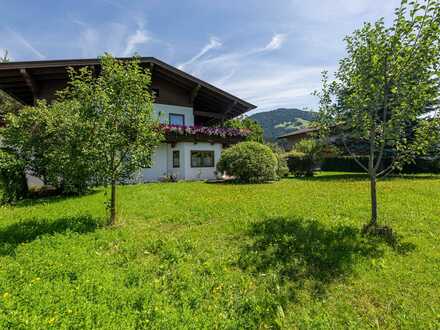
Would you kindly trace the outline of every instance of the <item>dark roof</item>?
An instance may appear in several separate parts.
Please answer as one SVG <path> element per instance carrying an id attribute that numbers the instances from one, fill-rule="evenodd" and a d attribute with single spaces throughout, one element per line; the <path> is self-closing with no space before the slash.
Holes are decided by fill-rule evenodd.
<path id="1" fill-rule="evenodd" d="M 68 59 L 64 60 L 50 60 L 0 63 L 0 88 L 23 104 L 32 104 L 34 99 L 33 82 L 44 80 L 67 80 L 67 68 L 72 67 L 93 66 L 99 69 L 100 63 L 99 59 Z M 227 117 L 234 117 L 256 108 L 256 106 L 172 66 L 153 57 L 141 57 L 140 62 L 142 66 L 149 66 L 153 68 L 155 74 L 161 75 L 186 88 L 191 89 L 197 88 L 198 90 L 196 101 L 199 108 L 210 107 L 221 109 L 220 112 L 227 114 Z M 132 58 L 117 58 L 120 60 L 129 60 Z"/>
<path id="2" fill-rule="evenodd" d="M 285 138 L 293 136 L 306 134 L 308 133 L 315 132 L 319 130 L 319 127 L 308 127 L 300 129 L 299 129 L 295 131 L 279 136 L 277 139 Z"/>

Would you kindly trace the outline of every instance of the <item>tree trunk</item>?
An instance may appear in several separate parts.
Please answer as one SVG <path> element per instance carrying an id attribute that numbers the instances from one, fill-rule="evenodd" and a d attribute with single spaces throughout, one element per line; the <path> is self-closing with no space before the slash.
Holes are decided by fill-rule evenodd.
<path id="1" fill-rule="evenodd" d="M 368 171 L 370 179 L 370 183 L 371 205 L 371 217 L 370 222 L 367 226 L 366 229 L 377 226 L 377 193 L 376 184 L 377 174 L 377 170 L 375 166 L 375 158 L 376 138 L 375 140 L 376 128 L 374 124 L 370 132 L 370 151 L 369 158 Z"/>
<path id="2" fill-rule="evenodd" d="M 116 182 L 113 178 L 111 185 L 111 192 L 110 211 L 110 225 L 115 225 L 116 221 Z"/>
<path id="3" fill-rule="evenodd" d="M 373 175 L 370 174 L 370 180 L 371 200 L 371 218 L 369 226 L 372 227 L 377 225 L 377 201 L 376 182 L 376 173 L 371 174 Z"/>

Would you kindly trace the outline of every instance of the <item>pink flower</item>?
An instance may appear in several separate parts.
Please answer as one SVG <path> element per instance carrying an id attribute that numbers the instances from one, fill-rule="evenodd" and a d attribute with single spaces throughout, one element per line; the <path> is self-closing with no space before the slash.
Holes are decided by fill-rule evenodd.
<path id="1" fill-rule="evenodd" d="M 171 133 L 179 135 L 201 135 L 221 137 L 223 138 L 230 137 L 245 137 L 250 134 L 250 130 L 246 129 L 242 129 L 219 127 L 192 126 L 179 125 L 175 125 L 161 124 L 162 130 L 166 133 Z"/>

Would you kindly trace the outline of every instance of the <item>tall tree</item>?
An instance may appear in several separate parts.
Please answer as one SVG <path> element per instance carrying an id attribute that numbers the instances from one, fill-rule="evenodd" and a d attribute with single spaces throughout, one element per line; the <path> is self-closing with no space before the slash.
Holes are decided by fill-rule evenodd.
<path id="1" fill-rule="evenodd" d="M 420 120 L 421 115 L 433 110 L 439 100 L 440 86 L 440 43 L 440 2 L 436 0 L 425 0 L 421 2 L 403 0 L 400 7 L 395 10 L 395 18 L 391 27 L 386 27 L 383 18 L 373 24 L 366 23 L 351 35 L 345 38 L 347 55 L 341 62 L 332 83 L 324 72 L 322 91 L 316 94 L 320 97 L 320 122 L 324 133 L 338 125 L 344 133 L 344 137 L 364 141 L 369 145 L 368 166 L 358 163 L 370 176 L 371 204 L 371 220 L 364 228 L 365 232 L 375 231 L 378 227 L 376 180 L 391 170 L 413 160 L 415 156 L 423 152 L 429 146 L 430 130 L 439 120 Z M 386 148 L 393 150 L 393 160 L 390 168 L 380 169 Z"/>
<path id="2" fill-rule="evenodd" d="M 5 115 L 8 113 L 15 112 L 22 106 L 14 99 L 1 90 L 0 91 L 0 126 L 3 124 Z M 0 64 L 9 62 L 9 55 L 8 50 L 5 50 L 3 54 L 0 58 Z"/>
<path id="3" fill-rule="evenodd" d="M 70 79 L 67 89 L 59 94 L 61 102 L 75 102 L 80 109 L 81 119 L 92 124 L 94 143 L 90 147 L 95 149 L 93 153 L 98 156 L 95 163 L 97 181 L 111 186 L 111 195 L 109 204 L 110 212 L 109 224 L 113 225 L 116 221 L 116 183 L 129 179 L 141 168 L 150 166 L 152 153 L 163 138 L 157 120 L 154 116 L 152 107 L 153 101 L 150 91 L 151 76 L 148 70 L 140 67 L 139 60 L 135 58 L 128 62 L 121 62 L 110 55 L 106 55 L 101 58 L 101 70 L 97 78 L 91 68 L 84 68 L 77 71 L 70 69 Z"/>
<path id="4" fill-rule="evenodd" d="M 81 117 L 80 108 L 78 102 L 58 101 L 48 104 L 44 101 L 38 101 L 35 106 L 26 106 L 16 113 L 12 112 L 6 115 L 6 126 L 2 131 L 3 145 L 13 152 L 24 165 L 26 172 L 40 178 L 47 184 L 57 188 L 58 192 L 64 194 L 84 194 L 94 182 L 96 161 L 97 155 L 93 146 L 94 140 L 93 127 L 91 123 Z"/>
<path id="5" fill-rule="evenodd" d="M 264 133 L 263 129 L 260 124 L 253 120 L 253 119 L 247 117 L 243 117 L 241 118 L 237 118 L 231 119 L 225 122 L 224 125 L 225 127 L 243 129 L 247 129 L 251 132 L 246 136 L 246 141 L 253 141 L 263 143 L 264 141 L 263 137 Z"/>

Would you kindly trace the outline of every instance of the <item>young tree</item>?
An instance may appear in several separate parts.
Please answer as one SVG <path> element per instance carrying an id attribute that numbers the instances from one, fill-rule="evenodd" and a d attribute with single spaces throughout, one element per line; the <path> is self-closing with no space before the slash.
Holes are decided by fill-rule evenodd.
<path id="1" fill-rule="evenodd" d="M 21 106 L 17 101 L 11 98 L 11 97 L 1 90 L 0 91 L 0 126 L 3 124 L 5 115 L 12 112 L 17 112 L 18 110 Z M 8 50 L 5 50 L 3 55 L 0 58 L 0 64 L 9 62 Z"/>
<path id="2" fill-rule="evenodd" d="M 91 127 L 94 143 L 89 147 L 94 149 L 92 153 L 97 155 L 94 166 L 96 180 L 103 184 L 111 186 L 110 209 L 110 225 L 116 224 L 116 184 L 132 177 L 141 168 L 151 166 L 151 157 L 155 148 L 162 141 L 162 134 L 159 128 L 158 122 L 153 115 L 152 98 L 150 91 L 151 76 L 147 69 L 142 69 L 139 64 L 139 60 L 135 58 L 127 63 L 115 59 L 110 55 L 106 55 L 101 58 L 101 70 L 97 78 L 91 68 L 83 68 L 78 71 L 70 69 L 70 79 L 67 89 L 60 94 L 60 102 L 75 102 L 79 108 L 81 120 L 92 123 Z"/>
<path id="3" fill-rule="evenodd" d="M 395 18 L 391 27 L 386 27 L 383 18 L 373 24 L 367 23 L 345 39 L 346 43 L 347 57 L 341 60 L 333 82 L 328 81 L 324 72 L 322 92 L 316 94 L 320 97 L 320 123 L 324 133 L 339 126 L 345 137 L 367 142 L 369 149 L 369 156 L 368 168 L 358 161 L 358 164 L 369 174 L 371 191 L 371 221 L 364 227 L 365 232 L 377 231 L 377 205 L 376 180 L 393 169 L 413 160 L 415 156 L 423 152 L 429 144 L 429 132 L 436 121 L 420 120 L 420 116 L 431 110 L 439 100 L 440 86 L 439 80 L 440 52 L 440 2 L 436 0 L 426 0 L 421 3 L 403 0 L 400 7 L 395 10 Z M 380 169 L 386 147 L 393 151 L 393 160 L 390 168 Z"/>

